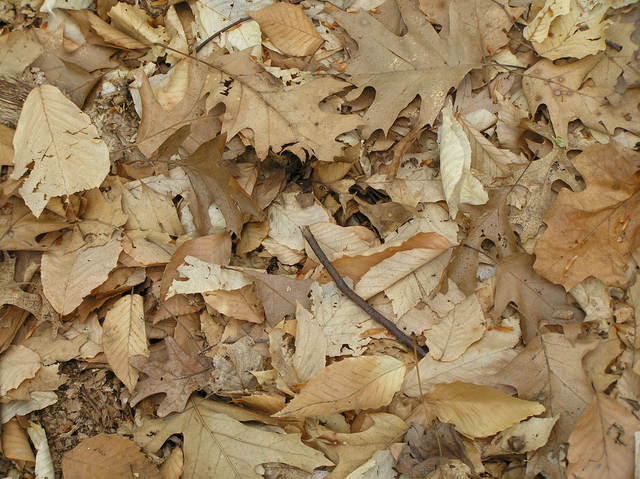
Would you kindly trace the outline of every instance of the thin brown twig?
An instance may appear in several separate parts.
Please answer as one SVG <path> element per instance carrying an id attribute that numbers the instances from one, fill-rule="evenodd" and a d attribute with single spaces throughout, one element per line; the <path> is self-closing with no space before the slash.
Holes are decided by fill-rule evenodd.
<path id="1" fill-rule="evenodd" d="M 370 316 L 375 321 L 392 333 L 400 342 L 411 350 L 415 349 L 416 353 L 422 358 L 428 353 L 421 347 L 414 343 L 411 338 L 407 335 L 391 321 L 370 305 L 360 296 L 349 287 L 339 273 L 331 263 L 317 241 L 315 237 L 308 227 L 309 226 L 302 227 L 302 234 L 340 291 Z"/>
<path id="2" fill-rule="evenodd" d="M 250 17 L 243 17 L 233 22 L 219 30 L 207 38 L 202 42 L 196 46 L 195 51 L 197 53 L 209 43 L 214 39 L 221 35 L 223 33 L 229 30 L 235 26 L 248 20 L 250 20 Z"/>

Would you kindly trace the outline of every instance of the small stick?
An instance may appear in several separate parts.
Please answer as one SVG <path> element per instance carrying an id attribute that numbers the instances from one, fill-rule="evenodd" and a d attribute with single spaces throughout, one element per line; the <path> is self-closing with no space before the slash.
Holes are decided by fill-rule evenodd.
<path id="1" fill-rule="evenodd" d="M 244 17 L 235 21 L 224 27 L 210 36 L 198 45 L 195 50 L 196 54 L 198 52 L 214 39 L 235 26 L 248 20 L 250 20 L 250 17 Z"/>
<path id="2" fill-rule="evenodd" d="M 399 341 L 411 350 L 415 349 L 416 353 L 422 358 L 428 353 L 422 348 L 413 342 L 412 339 L 401 330 L 391 321 L 370 305 L 360 296 L 349 287 L 335 268 L 331 263 L 313 235 L 308 226 L 302 227 L 302 234 L 318 258 L 333 280 L 340 291 L 370 316 L 375 321 L 392 333 Z"/>

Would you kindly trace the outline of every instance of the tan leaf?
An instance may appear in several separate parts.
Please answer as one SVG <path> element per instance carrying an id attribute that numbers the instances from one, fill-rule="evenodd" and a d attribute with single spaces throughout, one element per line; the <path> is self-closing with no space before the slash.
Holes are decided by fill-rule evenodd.
<path id="1" fill-rule="evenodd" d="M 218 136 L 217 138 L 203 144 L 186 160 L 181 163 L 188 175 L 195 192 L 196 204 L 192 205 L 195 209 L 194 218 L 198 231 L 202 234 L 207 234 L 211 225 L 208 210 L 211 204 L 215 203 L 221 211 L 227 224 L 228 229 L 237 234 L 241 233 L 243 224 L 250 219 L 260 220 L 264 219 L 264 213 L 254 200 L 246 192 L 232 175 L 230 170 L 221 163 L 225 142 L 225 136 Z"/>
<path id="2" fill-rule="evenodd" d="M 163 419 L 147 420 L 134 432 L 134 438 L 145 450 L 155 453 L 172 434 L 182 434 L 184 438 L 184 477 L 194 479 L 224 478 L 235 479 L 259 479 L 263 477 L 254 470 L 258 465 L 273 462 L 279 462 L 291 465 L 310 473 L 317 467 L 333 465 L 321 453 L 303 444 L 299 434 L 281 434 L 258 428 L 247 426 L 238 421 L 247 421 L 253 419 L 240 417 L 233 418 L 219 411 L 212 400 L 193 399 L 183 413 L 175 414 Z"/>
<path id="3" fill-rule="evenodd" d="M 543 413 L 545 409 L 540 403 L 514 398 L 494 388 L 467 383 L 456 382 L 447 384 L 440 384 L 422 397 L 433 408 L 440 421 L 453 423 L 459 432 L 471 437 L 486 437 L 497 433 L 531 416 Z"/>
<path id="4" fill-rule="evenodd" d="M 253 143 L 259 158 L 265 159 L 270 147 L 277 153 L 289 144 L 288 149 L 303 155 L 302 148 L 322 161 L 331 161 L 336 157 L 342 156 L 343 143 L 336 141 L 336 137 L 357 128 L 362 122 L 357 115 L 342 115 L 335 111 L 320 109 L 319 104 L 325 98 L 345 89 L 349 84 L 335 78 L 322 77 L 291 88 L 283 88 L 280 82 L 274 83 L 264 72 L 262 67 L 251 60 L 247 52 L 216 57 L 213 63 L 218 69 L 210 74 L 212 93 L 207 99 L 207 107 L 211 108 L 222 102 L 226 105 L 222 129 L 230 139 L 245 128 L 253 131 Z"/>
<path id="5" fill-rule="evenodd" d="M 17 461 L 27 461 L 32 463 L 35 462 L 35 457 L 31 448 L 27 434 L 17 421 L 15 418 L 3 425 L 1 439 L 2 444 L 3 456 L 10 460 Z"/>
<path id="6" fill-rule="evenodd" d="M 514 425 L 503 431 L 494 438 L 491 443 L 483 453 L 483 457 L 499 456 L 513 454 L 519 454 L 534 451 L 545 445 L 559 416 L 554 417 L 541 418 L 533 417 L 520 423 Z"/>
<path id="7" fill-rule="evenodd" d="M 305 14 L 301 6 L 287 3 L 276 3 L 259 10 L 250 12 L 249 16 L 258 22 L 262 31 L 279 50 L 288 55 L 299 56 L 312 55 L 325 41 L 315 29 L 311 21 Z"/>
<path id="8" fill-rule="evenodd" d="M 159 25 L 155 27 L 152 24 L 151 19 L 142 8 L 124 3 L 118 2 L 109 10 L 109 16 L 114 27 L 128 34 L 132 37 L 148 46 L 153 46 L 154 43 L 161 43 L 165 44 L 169 43 L 169 37 L 164 26 Z"/>
<path id="9" fill-rule="evenodd" d="M 85 26 L 100 37 L 106 44 L 126 49 L 144 49 L 149 47 L 148 43 L 143 43 L 119 30 L 89 10 L 66 11 L 66 13 L 82 25 Z M 123 6 L 118 7 L 123 9 Z M 114 14 L 116 15 L 117 8 Z"/>
<path id="10" fill-rule="evenodd" d="M 167 297 L 170 297 L 176 294 L 187 294 L 202 293 L 221 290 L 224 291 L 231 291 L 238 290 L 252 283 L 241 272 L 215 264 L 211 264 L 192 256 L 186 256 L 182 265 L 176 269 L 184 279 L 175 279 L 169 289 Z"/>
<path id="11" fill-rule="evenodd" d="M 102 343 L 106 357 L 114 372 L 130 391 L 133 391 L 138 379 L 138 371 L 129 364 L 129 359 L 133 356 L 138 355 L 149 356 L 145 329 L 143 305 L 143 297 L 137 294 L 132 294 L 121 297 L 106 314 L 103 329 Z"/>
<path id="12" fill-rule="evenodd" d="M 26 250 L 41 251 L 49 249 L 51 241 L 42 241 L 42 236 L 46 233 L 57 231 L 69 227 L 67 223 L 60 217 L 46 210 L 41 214 L 39 218 L 35 218 L 28 207 L 18 197 L 11 197 L 4 205 L 0 214 L 0 250 Z"/>
<path id="13" fill-rule="evenodd" d="M 626 280 L 627 261 L 631 252 L 640 246 L 640 178 L 639 174 L 640 154 L 613 142 L 609 145 L 594 145 L 572 160 L 586 181 L 588 188 L 578 193 L 562 190 L 553 204 L 547 211 L 544 220 L 548 227 L 536 243 L 536 260 L 534 267 L 537 272 L 551 281 L 563 285 L 567 291 L 583 280 L 593 275 L 607 285 L 622 285 Z"/>
<path id="14" fill-rule="evenodd" d="M 204 299 L 206 303 L 220 313 L 230 317 L 254 323 L 262 323 L 265 318 L 264 310 L 257 296 L 254 284 L 248 284 L 238 289 L 231 291 L 217 290 L 219 291 L 208 291 L 203 294 Z"/>
<path id="15" fill-rule="evenodd" d="M 35 216 L 39 216 L 51 198 L 71 194 L 100 186 L 109 171 L 110 165 L 108 148 L 99 136 L 89 117 L 52 85 L 42 85 L 35 88 L 29 93 L 22 110 L 14 138 L 14 148 L 16 152 L 15 165 L 11 178 L 20 180 L 29 170 L 29 175 L 20 189 L 21 195 Z"/>
<path id="16" fill-rule="evenodd" d="M 293 359 L 292 364 L 296 371 L 301 384 L 308 381 L 322 370 L 326 366 L 327 342 L 322 333 L 322 328 L 318 320 L 310 312 L 303 308 L 298 304 L 296 315 L 297 324 L 295 346 L 295 353 Z"/>
<path id="17" fill-rule="evenodd" d="M 438 361 L 428 355 L 417 364 L 420 370 L 419 376 L 415 369 L 410 370 L 403 385 L 403 392 L 410 396 L 415 397 L 441 383 L 449 383 L 457 381 L 469 382 L 471 381 L 487 383 L 491 382 L 491 376 L 507 365 L 518 354 L 512 349 L 520 340 L 520 333 L 519 322 L 517 318 L 506 318 L 501 327 L 488 330 L 480 341 L 470 346 L 460 358 L 447 363 Z M 420 385 L 417 381 L 420 377 Z"/>
<path id="18" fill-rule="evenodd" d="M 15 30 L 0 36 L 0 75 L 9 77 L 18 76 L 22 73 L 24 69 L 40 56 L 44 49 L 35 39 L 31 30 Z"/>
<path id="19" fill-rule="evenodd" d="M 181 447 L 175 447 L 171 452 L 169 457 L 164 461 L 160 467 L 160 475 L 161 479 L 179 479 L 182 477 L 184 470 L 184 455 Z"/>
<path id="20" fill-rule="evenodd" d="M 636 417 L 617 401 L 601 393 L 597 393 L 578 421 L 569 439 L 567 478 L 576 479 L 587 477 L 596 477 L 604 479 L 624 478 L 633 476 L 635 459 L 634 452 L 634 436 L 640 428 L 640 422 Z"/>
<path id="21" fill-rule="evenodd" d="M 0 165 L 7 166 L 14 166 L 14 158 L 13 139 L 15 130 L 4 125 L 0 125 Z"/>
<path id="22" fill-rule="evenodd" d="M 42 366 L 42 361 L 39 355 L 34 351 L 21 345 L 11 345 L 0 357 L 0 396 L 5 396 L 9 390 L 19 387 L 21 383 L 26 380 L 34 377 L 38 371 Z"/>
<path id="23" fill-rule="evenodd" d="M 122 248 L 121 241 L 116 233 L 107 244 L 94 247 L 84 247 L 66 252 L 64 246 L 72 242 L 72 233 L 68 233 L 63 242 L 57 249 L 43 254 L 42 261 L 42 281 L 44 295 L 58 313 L 65 315 L 71 313 L 93 289 L 99 286 L 107 280 L 108 275 L 115 267 Z"/>
<path id="24" fill-rule="evenodd" d="M 405 375 L 405 365 L 400 361 L 389 356 L 366 356 L 355 358 L 348 358 L 328 366 L 309 381 L 298 395 L 281 411 L 275 416 L 280 417 L 295 417 L 300 418 L 335 413 L 355 409 L 371 409 L 386 405 L 390 402 L 394 394 L 399 390 Z"/>
<path id="25" fill-rule="evenodd" d="M 62 460 L 62 468 L 65 479 L 81 479 L 89 477 L 97 479 L 121 479 L 134 477 L 142 479 L 158 478 L 159 471 L 140 450 L 139 446 L 129 439 L 115 434 L 99 434 L 83 441 L 70 451 L 66 452 Z"/>
<path id="26" fill-rule="evenodd" d="M 36 450 L 35 469 L 36 478 L 44 478 L 46 479 L 55 477 L 55 470 L 48 443 L 46 433 L 43 427 L 33 422 L 29 421 L 29 425 L 27 431 L 30 439 Z"/>
<path id="27" fill-rule="evenodd" d="M 365 421 L 371 423 L 366 429 L 350 433 L 336 432 L 327 427 L 319 425 L 309 428 L 309 433 L 317 442 L 318 447 L 337 464 L 336 468 L 328 475 L 326 479 L 337 479 L 344 478 L 358 467 L 363 464 L 377 451 L 387 449 L 392 443 L 400 441 L 408 426 L 403 420 L 394 415 L 382 412 L 365 415 Z"/>
<path id="28" fill-rule="evenodd" d="M 454 308 L 444 319 L 433 326 L 429 331 L 425 332 L 426 343 L 429 348 L 429 355 L 438 361 L 452 361 L 460 357 L 470 345 L 481 339 L 485 332 L 486 326 L 486 320 L 480 304 L 476 295 L 471 295 L 458 304 Z"/>

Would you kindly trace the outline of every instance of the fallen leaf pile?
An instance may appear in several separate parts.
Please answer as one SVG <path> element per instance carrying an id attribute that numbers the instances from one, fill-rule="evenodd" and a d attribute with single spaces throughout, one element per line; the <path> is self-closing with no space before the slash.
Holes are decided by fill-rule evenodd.
<path id="1" fill-rule="evenodd" d="M 631 479 L 640 413 L 640 11 L 636 0 L 141 0 L 18 0 L 0 3 L 0 478 L 320 479 L 470 478 Z M 354 293 L 389 320 L 385 327 L 352 301 Z"/>

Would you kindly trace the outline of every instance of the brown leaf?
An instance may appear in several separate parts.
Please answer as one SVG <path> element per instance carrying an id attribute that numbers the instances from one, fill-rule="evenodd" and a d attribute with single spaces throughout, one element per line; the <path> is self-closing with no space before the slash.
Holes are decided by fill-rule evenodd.
<path id="1" fill-rule="evenodd" d="M 62 218 L 45 209 L 39 218 L 35 218 L 29 209 L 20 198 L 12 197 L 5 203 L 0 211 L 0 248 L 4 250 L 43 251 L 49 249 L 51 242 L 46 240 L 46 233 L 58 231 L 69 226 Z"/>
<path id="2" fill-rule="evenodd" d="M 162 393 L 166 395 L 160 404 L 157 413 L 158 417 L 164 417 L 173 412 L 179 412 L 183 411 L 191 393 L 206 386 L 210 382 L 211 370 L 209 362 L 203 357 L 193 356 L 182 350 L 173 337 L 167 337 L 164 341 L 167 350 L 153 349 L 149 358 L 140 355 L 130 358 L 130 362 L 135 368 L 144 373 L 147 377 L 138 381 L 136 388 L 130 402 L 133 407 L 143 399 L 155 394 Z"/>
<path id="3" fill-rule="evenodd" d="M 245 222 L 254 219 L 260 221 L 265 218 L 265 214 L 255 201 L 246 192 L 232 175 L 230 170 L 221 164 L 222 155 L 225 144 L 225 136 L 223 135 L 202 145 L 181 164 L 184 168 L 194 189 L 197 203 L 191 206 L 195 207 L 194 218 L 198 230 L 202 235 L 207 234 L 211 225 L 208 212 L 209 207 L 213 202 L 219 207 L 227 223 L 228 229 L 239 235 Z"/>
<path id="4" fill-rule="evenodd" d="M 640 422 L 636 417 L 617 401 L 601 393 L 597 393 L 588 407 L 580 418 L 569 438 L 569 443 L 567 477 L 573 479 L 588 477 L 607 479 L 629 478 L 633 476 L 635 459 L 634 452 L 634 436 L 640 428 Z"/>
<path id="5" fill-rule="evenodd" d="M 631 252 L 640 246 L 640 154 L 613 142 L 609 145 L 594 145 L 572 160 L 583 176 L 588 188 L 578 193 L 562 190 L 553 204 L 547 211 L 544 220 L 548 227 L 535 245 L 536 260 L 534 267 L 537 272 L 551 281 L 564 286 L 567 291 L 583 280 L 591 276 L 598 278 L 608 285 L 624 285 L 628 259 Z"/>
<path id="6" fill-rule="evenodd" d="M 535 258 L 525 253 L 517 253 L 503 259 L 497 264 L 496 276 L 494 312 L 497 316 L 503 313 L 509 302 L 513 302 L 518 306 L 518 310 L 523 316 L 521 327 L 525 344 L 534 338 L 538 331 L 538 326 L 541 321 L 554 322 L 554 318 L 566 318 L 571 315 L 574 321 L 580 320 L 584 315 L 581 311 L 570 304 L 567 300 L 567 295 L 563 288 L 548 281 L 536 274 L 532 267 Z"/>
<path id="7" fill-rule="evenodd" d="M 142 479 L 155 479 L 159 477 L 159 471 L 144 454 L 140 452 L 140 447 L 128 438 L 114 434 L 99 434 L 83 441 L 70 451 L 65 454 L 62 461 L 63 476 L 68 479 L 82 479 L 90 477 L 97 479 L 129 479 L 133 476 Z"/>
<path id="8" fill-rule="evenodd" d="M 259 10 L 249 12 L 249 16 L 258 23 L 262 31 L 279 50 L 288 55 L 299 56 L 312 55 L 325 41 L 315 29 L 311 21 L 305 14 L 301 6 L 288 3 L 276 3 Z"/>

